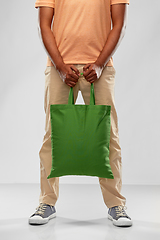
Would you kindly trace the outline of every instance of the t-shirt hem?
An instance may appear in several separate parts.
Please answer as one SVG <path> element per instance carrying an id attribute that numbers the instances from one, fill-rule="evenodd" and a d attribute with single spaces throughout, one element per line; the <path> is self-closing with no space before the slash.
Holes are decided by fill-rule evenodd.
<path id="1" fill-rule="evenodd" d="M 77 61 L 75 60 L 71 61 L 67 60 L 63 62 L 66 64 L 79 64 L 77 65 L 82 64 L 83 65 L 84 64 L 92 63 L 96 62 L 92 60 L 90 61 Z M 54 66 L 49 57 L 47 59 L 47 66 Z M 113 59 L 111 58 L 106 65 L 107 66 L 113 66 Z"/>
<path id="2" fill-rule="evenodd" d="M 48 7 L 55 8 L 55 3 L 51 2 L 48 1 L 47 3 L 44 1 L 45 2 L 41 1 L 36 1 L 35 6 L 35 8 L 41 7 L 45 6 L 43 7 Z"/>
<path id="3" fill-rule="evenodd" d="M 111 3 L 111 5 L 122 3 L 125 3 L 129 5 L 129 0 L 112 0 Z"/>

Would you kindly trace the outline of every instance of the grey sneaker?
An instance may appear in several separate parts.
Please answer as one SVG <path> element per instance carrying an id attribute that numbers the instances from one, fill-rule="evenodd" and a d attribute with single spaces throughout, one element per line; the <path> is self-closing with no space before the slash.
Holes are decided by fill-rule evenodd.
<path id="1" fill-rule="evenodd" d="M 108 218 L 114 222 L 112 223 L 116 226 L 132 226 L 132 222 L 131 218 L 127 215 L 125 211 L 126 209 L 125 207 L 121 206 L 114 206 L 116 207 L 109 208 L 108 213 Z"/>
<path id="2" fill-rule="evenodd" d="M 51 206 L 47 204 L 41 203 L 40 204 L 38 208 L 37 208 L 35 213 L 34 214 L 30 216 L 29 220 L 29 224 L 36 224 L 38 225 L 48 223 L 49 220 L 55 217 L 56 217 L 56 211 L 54 206 Z"/>

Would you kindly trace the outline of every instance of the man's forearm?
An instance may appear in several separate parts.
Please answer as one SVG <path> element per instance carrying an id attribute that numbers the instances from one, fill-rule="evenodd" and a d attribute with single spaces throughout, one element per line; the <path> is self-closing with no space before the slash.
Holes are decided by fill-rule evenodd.
<path id="1" fill-rule="evenodd" d="M 49 55 L 50 58 L 53 64 L 56 68 L 57 69 L 59 69 L 62 64 L 64 64 L 62 57 L 63 56 L 61 56 L 56 44 L 55 38 L 52 31 L 51 32 L 51 28 L 47 26 L 43 26 L 45 27 L 41 27 L 40 32 L 41 38 L 48 55 Z"/>
<path id="2" fill-rule="evenodd" d="M 86 64 L 84 68 L 83 67 L 84 72 L 84 76 L 88 82 L 89 81 L 91 83 L 100 78 L 101 75 L 104 68 L 109 60 L 116 50 L 122 39 L 124 35 L 124 32 L 123 27 L 121 27 L 118 25 L 112 29 L 109 35 L 105 45 L 99 56 L 96 61 L 92 64 Z"/>
<path id="3" fill-rule="evenodd" d="M 111 6 L 111 14 L 113 27 L 110 33 L 103 49 L 96 61 L 95 64 L 100 67 L 103 68 L 107 63 L 113 55 L 117 49 L 125 33 L 127 18 L 127 9 L 128 5 L 126 4 L 115 4 Z"/>
<path id="4" fill-rule="evenodd" d="M 51 27 L 53 22 L 54 14 L 54 8 L 48 7 L 40 7 L 39 10 L 39 25 L 38 25 L 40 37 L 43 43 L 48 56 L 49 56 L 53 64 L 57 70 L 62 81 L 66 83 L 69 87 L 74 87 L 76 84 L 79 78 L 79 70 L 72 64 L 65 64 L 61 55 L 58 49 L 53 32 L 52 33 Z"/>
<path id="5" fill-rule="evenodd" d="M 104 67 L 113 55 L 117 49 L 125 33 L 125 27 L 120 28 L 116 27 L 114 27 L 111 31 L 109 35 L 105 45 L 102 51 L 96 61 L 95 64 L 101 67 Z"/>

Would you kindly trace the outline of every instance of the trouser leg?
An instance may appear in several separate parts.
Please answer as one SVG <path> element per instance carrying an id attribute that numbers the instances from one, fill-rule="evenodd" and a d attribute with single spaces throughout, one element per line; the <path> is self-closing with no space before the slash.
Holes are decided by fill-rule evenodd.
<path id="1" fill-rule="evenodd" d="M 121 150 L 119 142 L 118 125 L 117 115 L 115 107 L 114 94 L 115 75 L 115 71 L 113 67 L 105 67 L 100 78 L 94 83 L 95 99 L 95 105 L 111 105 L 111 123 L 110 146 L 110 154 L 109 156 L 111 168 L 115 179 L 99 178 L 99 181 L 103 197 L 105 203 L 108 208 L 119 205 L 125 205 L 126 199 L 121 195 L 122 179 L 122 173 Z M 90 100 L 90 84 L 82 76 L 79 82 L 82 95 L 86 104 L 89 104 Z M 83 66 L 75 65 L 83 72 Z"/>
<path id="2" fill-rule="evenodd" d="M 45 203 L 51 205 L 55 205 L 59 195 L 59 179 L 58 177 L 47 179 L 48 175 L 50 174 L 52 162 L 51 141 L 51 133 L 50 112 L 50 105 L 53 104 L 67 104 L 68 102 L 69 91 L 70 89 L 60 78 L 58 73 L 54 67 L 47 67 L 45 73 L 45 90 L 44 107 L 46 116 L 45 127 L 45 135 L 44 137 L 42 146 L 39 153 L 40 159 L 40 187 L 41 189 L 39 201 L 41 203 Z M 78 93 L 78 84 L 76 84 L 76 85 L 73 90 L 74 90 L 74 96 L 75 100 L 76 100 Z"/>

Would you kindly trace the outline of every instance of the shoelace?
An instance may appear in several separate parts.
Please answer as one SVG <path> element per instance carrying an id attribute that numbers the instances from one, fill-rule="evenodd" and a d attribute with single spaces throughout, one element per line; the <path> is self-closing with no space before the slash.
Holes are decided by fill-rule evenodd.
<path id="1" fill-rule="evenodd" d="M 126 217 L 127 216 L 124 210 L 128 209 L 127 208 L 122 206 L 118 206 L 116 207 L 115 208 L 117 218 L 118 217 L 123 216 L 121 217 L 125 216 Z"/>
<path id="2" fill-rule="evenodd" d="M 42 202 L 39 206 L 39 207 L 36 208 L 37 212 L 36 210 L 36 214 L 43 215 L 44 215 L 44 213 L 47 207 L 48 206 L 43 203 Z"/>

